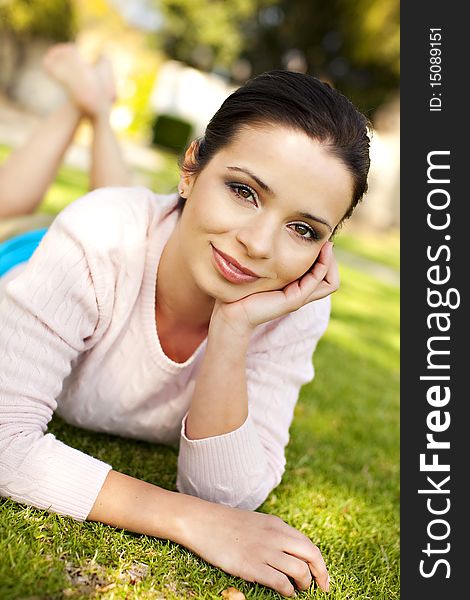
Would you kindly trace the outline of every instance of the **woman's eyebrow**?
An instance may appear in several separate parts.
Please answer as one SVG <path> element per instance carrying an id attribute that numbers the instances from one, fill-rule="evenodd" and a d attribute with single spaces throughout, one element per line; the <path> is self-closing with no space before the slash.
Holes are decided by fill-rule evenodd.
<path id="1" fill-rule="evenodd" d="M 239 172 L 243 172 L 249 176 L 266 192 L 271 195 L 275 195 L 272 189 L 258 177 L 246 168 L 233 166 L 227 166 L 226 169 Z"/>
<path id="2" fill-rule="evenodd" d="M 226 169 L 233 171 L 242 172 L 246 174 L 250 177 L 266 192 L 271 195 L 275 195 L 272 189 L 265 183 L 261 180 L 257 176 L 247 169 L 243 167 L 231 166 L 227 166 Z M 297 215 L 299 218 L 303 218 L 315 221 L 320 223 L 324 225 L 332 232 L 333 230 L 332 226 L 325 220 L 319 217 L 313 215 L 307 212 L 298 212 Z"/>
<path id="3" fill-rule="evenodd" d="M 300 212 L 296 214 L 301 218 L 308 219 L 309 219 L 320 223 L 324 225 L 332 232 L 333 230 L 332 226 L 325 220 L 319 217 L 318 217 L 306 212 Z"/>

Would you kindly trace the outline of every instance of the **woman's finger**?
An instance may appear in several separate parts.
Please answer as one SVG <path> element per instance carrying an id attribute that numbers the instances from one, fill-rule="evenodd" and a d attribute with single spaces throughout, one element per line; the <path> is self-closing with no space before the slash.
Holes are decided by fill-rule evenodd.
<path id="1" fill-rule="evenodd" d="M 340 282 L 339 267 L 332 250 L 328 261 L 328 265 L 326 268 L 326 263 L 322 263 L 321 269 L 315 275 L 315 281 L 319 276 L 324 274 L 322 280 L 315 285 L 313 277 L 310 277 L 310 281 L 311 291 L 306 299 L 306 303 L 322 298 L 335 292 L 339 288 Z"/>
<path id="2" fill-rule="evenodd" d="M 339 289 L 339 274 L 331 283 L 325 280 L 318 284 L 312 292 L 306 299 L 306 303 L 314 301 L 332 294 Z"/>
<path id="3" fill-rule="evenodd" d="M 308 565 L 305 561 L 295 556 L 282 552 L 274 555 L 267 561 L 269 565 L 293 579 L 296 585 L 299 590 L 308 590 L 312 582 L 312 574 Z"/>
<path id="4" fill-rule="evenodd" d="M 313 266 L 304 276 L 288 285 L 284 290 L 286 297 L 299 305 L 294 308 L 298 308 L 309 301 L 309 297 L 325 279 L 328 275 L 331 266 L 332 252 L 332 243 L 327 241 L 322 248 Z M 330 276 L 334 276 L 333 272 Z"/>
<path id="5" fill-rule="evenodd" d="M 314 556 L 308 562 L 309 567 L 316 582 L 319 587 L 324 591 L 329 592 L 329 574 L 327 568 L 320 551 L 317 546 L 314 546 L 313 551 Z"/>
<path id="6" fill-rule="evenodd" d="M 312 543 L 308 538 L 304 536 L 304 541 L 293 537 L 284 546 L 283 551 L 300 559 L 307 563 L 317 585 L 324 591 L 329 591 L 329 574 L 321 553 L 317 546 Z"/>
<path id="7" fill-rule="evenodd" d="M 327 281 L 333 288 L 338 289 L 340 284 L 339 266 L 332 251 L 329 268 L 325 277 L 325 281 Z"/>
<path id="8" fill-rule="evenodd" d="M 286 574 L 266 564 L 257 567 L 255 576 L 251 580 L 262 585 L 264 585 L 273 589 L 282 595 L 287 597 L 291 597 L 295 593 L 295 589 Z"/>

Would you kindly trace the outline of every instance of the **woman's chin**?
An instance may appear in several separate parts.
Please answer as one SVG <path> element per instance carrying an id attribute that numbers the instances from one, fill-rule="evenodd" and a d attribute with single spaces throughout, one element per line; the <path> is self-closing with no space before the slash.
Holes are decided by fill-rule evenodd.
<path id="1" fill-rule="evenodd" d="M 239 290 L 228 291 L 226 290 L 222 290 L 214 294 L 213 297 L 214 299 L 223 303 L 231 303 L 236 302 L 256 292 L 252 291 L 239 289 Z"/>
<path id="2" fill-rule="evenodd" d="M 231 289 L 227 289 L 224 285 L 222 290 L 221 287 L 213 297 L 217 300 L 222 302 L 229 303 L 235 302 L 241 300 L 246 297 L 254 294 L 282 290 L 287 284 L 281 286 L 267 285 L 252 285 L 235 286 Z"/>
<path id="3" fill-rule="evenodd" d="M 216 300 L 225 303 L 232 303 L 242 299 L 250 295 L 264 290 L 255 289 L 257 288 L 252 285 L 237 285 L 221 282 L 214 286 L 213 286 L 211 290 L 207 290 L 212 297 Z"/>

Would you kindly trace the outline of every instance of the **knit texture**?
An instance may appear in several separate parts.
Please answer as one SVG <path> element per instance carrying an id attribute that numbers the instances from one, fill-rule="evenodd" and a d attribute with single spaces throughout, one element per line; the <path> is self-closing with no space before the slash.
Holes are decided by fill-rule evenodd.
<path id="1" fill-rule="evenodd" d="M 143 188 L 108 188 L 95 191 L 72 203 L 60 213 L 28 263 L 11 270 L 0 283 L 0 494 L 26 504 L 84 520 L 92 508 L 111 466 L 62 443 L 46 430 L 54 411 L 70 424 L 92 430 L 179 447 L 177 490 L 215 502 L 250 509 L 257 508 L 280 481 L 285 467 L 284 452 L 300 387 L 313 378 L 312 354 L 329 321 L 330 299 L 315 301 L 286 316 L 258 327 L 252 335 L 247 354 L 248 418 L 235 432 L 194 441 L 185 436 L 185 419 L 206 345 L 206 339 L 185 363 L 176 363 L 165 355 L 159 342 L 155 317 L 156 274 L 161 253 L 177 221 L 176 196 L 159 196 Z"/>

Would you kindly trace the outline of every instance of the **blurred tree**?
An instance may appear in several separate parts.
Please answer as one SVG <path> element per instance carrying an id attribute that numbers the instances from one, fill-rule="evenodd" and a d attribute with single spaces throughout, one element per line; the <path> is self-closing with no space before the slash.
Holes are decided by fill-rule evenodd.
<path id="1" fill-rule="evenodd" d="M 71 40 L 76 30 L 75 11 L 71 0 L 0 0 L 0 88 L 11 97 L 15 97 L 15 91 L 24 66 L 37 49 L 46 42 L 58 42 Z"/>
<path id="2" fill-rule="evenodd" d="M 110 0 L 71 0 L 75 8 L 76 20 L 79 32 L 92 30 L 101 32 L 104 37 L 108 37 L 119 36 L 119 40 L 131 29 L 119 11 L 115 8 L 114 3 Z"/>
<path id="3" fill-rule="evenodd" d="M 244 55 L 252 62 L 255 73 L 281 66 L 311 73 L 329 81 L 341 90 L 365 111 L 371 113 L 395 93 L 399 84 L 399 0 L 304 0 L 279 0 L 276 5 L 259 13 L 255 29 L 246 40 Z"/>
<path id="4" fill-rule="evenodd" d="M 250 68 L 240 69 L 246 76 L 275 68 L 286 68 L 310 73 L 329 81 L 354 101 L 359 107 L 370 115 L 399 88 L 399 0 L 230 0 L 155 0 L 165 18 L 165 23 L 158 36 L 163 48 L 170 57 L 205 70 L 215 70 L 227 74 L 236 81 L 240 60 Z"/>
<path id="5" fill-rule="evenodd" d="M 0 30 L 1 34 L 10 33 L 20 37 L 29 36 L 35 36 L 57 41 L 67 41 L 73 37 L 75 30 L 75 23 L 73 6 L 71 0 L 5 0 L 0 3 Z"/>
<path id="6" fill-rule="evenodd" d="M 246 24 L 255 20 L 260 9 L 273 4 L 276 0 L 214 0 L 156 0 L 156 4 L 163 14 L 164 25 L 157 35 L 163 50 L 171 57 L 203 70 L 227 70 L 242 53 L 246 42 L 243 31 Z"/>

